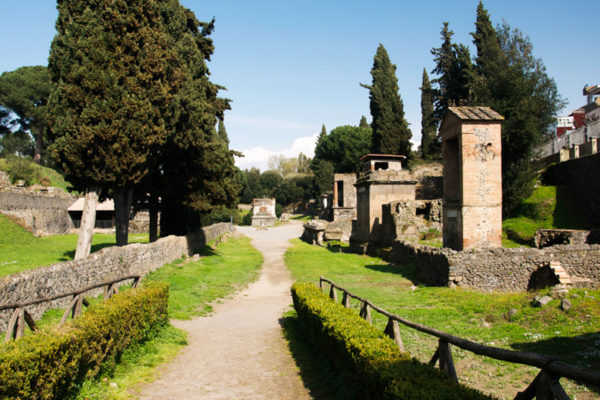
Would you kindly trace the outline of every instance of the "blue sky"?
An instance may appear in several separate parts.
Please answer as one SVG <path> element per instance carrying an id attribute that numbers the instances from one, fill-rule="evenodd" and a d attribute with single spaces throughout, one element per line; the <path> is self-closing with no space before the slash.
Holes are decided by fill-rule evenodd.
<path id="1" fill-rule="evenodd" d="M 257 166 L 264 170 L 269 155 L 280 154 L 295 156 L 300 152 L 311 153 L 322 123 L 330 130 L 340 125 L 357 124 L 363 114 L 370 120 L 368 93 L 359 83 L 369 83 L 373 56 L 379 43 L 384 45 L 397 69 L 400 92 L 416 145 L 420 142 L 420 87 L 423 67 L 430 73 L 434 65 L 429 49 L 440 46 L 441 23 L 447 20 L 455 33 L 454 40 L 470 45 L 478 0 L 434 1 L 351 0 L 257 1 L 226 0 L 216 1 L 181 0 L 182 4 L 194 11 L 200 20 L 216 19 L 216 29 L 212 37 L 217 47 L 210 66 L 213 81 L 227 87 L 223 95 L 232 99 L 232 110 L 227 112 L 225 122 L 232 148 L 242 151 L 247 156 L 237 161 L 239 167 Z M 485 1 L 494 24 L 504 21 L 528 34 L 534 46 L 534 55 L 543 60 L 550 76 L 556 80 L 560 92 L 569 102 L 563 113 L 567 114 L 585 102 L 581 92 L 584 84 L 600 84 L 600 54 L 597 43 L 595 22 L 600 14 L 600 1 L 569 2 L 553 0 L 505 1 Z M 54 0 L 3 0 L 3 22 L 0 26 L 0 35 L 3 39 L 0 72 L 13 70 L 23 65 L 45 65 L 57 15 Z"/>

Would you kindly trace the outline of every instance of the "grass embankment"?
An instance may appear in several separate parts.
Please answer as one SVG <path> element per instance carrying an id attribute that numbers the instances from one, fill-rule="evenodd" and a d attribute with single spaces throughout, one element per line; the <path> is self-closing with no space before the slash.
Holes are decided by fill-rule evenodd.
<path id="1" fill-rule="evenodd" d="M 31 176 L 31 184 L 38 184 L 44 186 L 50 186 L 57 187 L 65 191 L 70 185 L 59 172 L 53 169 L 39 165 L 29 159 L 23 158 L 19 158 L 10 160 L 5 158 L 0 158 L 0 171 L 4 171 L 11 175 L 11 169 L 15 169 L 15 161 L 20 171 L 18 172 L 24 172 Z"/>
<path id="2" fill-rule="evenodd" d="M 194 316 L 205 315 L 212 311 L 211 303 L 228 296 L 257 278 L 263 261 L 261 253 L 252 247 L 248 238 L 237 236 L 229 238 L 213 249 L 207 247 L 198 261 L 192 261 L 181 259 L 166 265 L 148 275 L 145 280 L 166 282 L 170 283 L 169 304 L 169 317 L 177 319 L 189 319 Z M 155 367 L 169 361 L 187 344 L 184 332 L 169 325 L 152 340 L 134 348 L 127 350 L 116 368 L 98 379 L 86 381 L 75 398 L 79 400 L 88 399 L 129 399 L 136 398 L 135 387 L 143 383 L 152 381 L 156 374 Z"/>
<path id="3" fill-rule="evenodd" d="M 0 277 L 47 265 L 65 261 L 69 261 L 73 259 L 77 241 L 77 234 L 42 237 L 34 237 L 31 233 L 9 220 L 6 216 L 0 215 Z M 103 248 L 115 245 L 115 234 L 93 234 L 92 253 Z M 129 243 L 148 243 L 148 234 L 129 234 Z"/>
<path id="4" fill-rule="evenodd" d="M 554 300 L 543 308 L 536 308 L 530 305 L 535 293 L 490 294 L 460 289 L 418 286 L 413 265 L 403 267 L 391 265 L 378 258 L 333 252 L 295 240 L 285 256 L 285 261 L 295 280 L 318 283 L 318 277 L 322 275 L 353 292 L 370 300 L 376 305 L 406 318 L 483 344 L 510 349 L 532 351 L 547 354 L 567 362 L 594 369 L 600 369 L 600 291 L 571 290 L 569 298 L 573 306 L 567 313 L 559 308 L 560 300 Z M 511 398 L 530 383 L 538 370 L 477 356 L 454 347 L 453 352 L 459 378 L 462 383 L 500 397 Z M 414 330 L 401 326 L 401 335 L 408 351 L 421 361 L 428 362 L 436 349 L 437 340 Z M 587 398 L 580 394 L 586 391 L 585 387 L 567 383 L 567 392 L 578 393 L 577 399 Z M 383 330 L 387 320 L 373 312 L 374 324 Z M 510 309 L 516 309 L 517 313 L 509 318 L 507 314 Z M 358 303 L 353 301 L 353 307 L 358 308 Z"/>
<path id="5" fill-rule="evenodd" d="M 538 186 L 530 197 L 522 201 L 514 217 L 503 220 L 503 229 L 505 237 L 505 247 L 515 244 L 532 246 L 536 229 L 588 229 L 592 228 L 570 194 L 568 188 L 559 186 Z"/>

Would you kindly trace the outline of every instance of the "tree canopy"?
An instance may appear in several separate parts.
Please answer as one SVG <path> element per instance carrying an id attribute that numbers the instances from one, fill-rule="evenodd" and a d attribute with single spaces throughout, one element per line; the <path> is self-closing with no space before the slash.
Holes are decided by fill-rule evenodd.
<path id="1" fill-rule="evenodd" d="M 434 110 L 434 93 L 431 87 L 430 81 L 426 70 L 423 69 L 422 85 L 420 89 L 421 91 L 421 157 L 424 159 L 430 159 L 439 158 L 441 155 L 441 144 L 437 136 L 437 128 L 438 122 L 435 117 Z"/>
<path id="2" fill-rule="evenodd" d="M 47 67 L 42 66 L 24 66 L 10 72 L 4 72 L 0 77 L 0 106 L 5 107 L 4 118 L 0 117 L 2 125 L 20 125 L 21 133 L 13 132 L 3 139 L 3 148 L 20 151 L 30 147 L 30 142 L 24 132 L 30 131 L 35 140 L 34 161 L 40 163 L 42 159 L 42 152 L 44 148 L 44 132 L 46 124 L 45 117 L 50 89 L 50 78 Z M 14 112 L 16 119 L 8 118 L 8 110 Z"/>
<path id="3" fill-rule="evenodd" d="M 396 66 L 391 63 L 385 47 L 381 43 L 376 52 L 371 72 L 372 78 L 372 85 L 361 85 L 369 90 L 370 108 L 372 119 L 372 141 L 370 151 L 374 153 L 411 155 L 411 144 L 410 139 L 412 135 L 404 115 L 403 103 L 399 94 L 398 83 L 396 75 Z"/>

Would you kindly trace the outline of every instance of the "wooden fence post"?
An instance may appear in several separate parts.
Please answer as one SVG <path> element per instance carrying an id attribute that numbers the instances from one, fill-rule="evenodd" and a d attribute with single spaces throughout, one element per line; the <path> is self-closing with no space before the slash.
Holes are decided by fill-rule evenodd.
<path id="1" fill-rule="evenodd" d="M 388 317 L 388 322 L 385 329 L 384 333 L 393 340 L 397 345 L 401 352 L 406 352 L 400 335 L 398 321 L 392 318 L 393 317 Z"/>
<path id="2" fill-rule="evenodd" d="M 322 293 L 324 293 L 323 279 L 321 276 L 319 282 L 319 286 L 320 288 Z"/>
<path id="3" fill-rule="evenodd" d="M 447 374 L 453 381 L 458 382 L 458 380 L 453 360 L 449 343 L 439 338 L 439 363 L 440 369 L 444 370 Z"/>
<path id="4" fill-rule="evenodd" d="M 330 289 L 329 296 L 335 302 L 337 302 L 337 294 L 334 286 L 332 284 Z"/>
<path id="5" fill-rule="evenodd" d="M 350 303 L 350 297 L 346 291 L 344 291 L 343 294 L 342 305 L 347 308 L 350 308 L 351 304 Z"/>
<path id="6" fill-rule="evenodd" d="M 363 300 L 362 303 L 360 312 L 360 316 L 364 319 L 370 324 L 372 324 L 371 313 L 369 305 L 366 301 Z"/>

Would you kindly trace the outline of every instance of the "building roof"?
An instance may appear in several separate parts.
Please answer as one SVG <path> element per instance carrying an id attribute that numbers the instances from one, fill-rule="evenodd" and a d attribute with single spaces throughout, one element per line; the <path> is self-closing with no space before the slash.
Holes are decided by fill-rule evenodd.
<path id="1" fill-rule="evenodd" d="M 108 199 L 104 201 L 97 204 L 96 211 L 114 211 L 114 203 L 113 199 Z M 68 211 L 83 211 L 84 204 L 85 198 L 79 198 L 72 204 L 68 207 Z"/>
<path id="2" fill-rule="evenodd" d="M 504 120 L 504 117 L 495 111 L 488 107 L 470 107 L 464 106 L 462 107 L 449 107 L 448 110 L 462 120 L 481 121 L 491 121 Z"/>
<path id="3" fill-rule="evenodd" d="M 366 154 L 360 158 L 360 161 L 362 161 L 374 159 L 388 159 L 397 160 L 406 159 L 406 156 L 402 155 L 381 154 Z"/>

